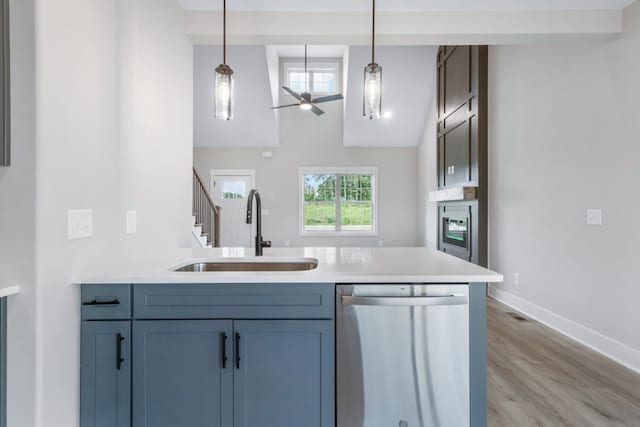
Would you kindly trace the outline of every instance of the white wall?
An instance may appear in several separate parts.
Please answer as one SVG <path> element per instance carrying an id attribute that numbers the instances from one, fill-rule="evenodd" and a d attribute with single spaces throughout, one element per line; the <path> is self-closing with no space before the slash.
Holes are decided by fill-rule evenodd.
<path id="1" fill-rule="evenodd" d="M 36 281 L 34 265 L 35 255 L 35 130 L 33 125 L 35 118 L 34 62 L 35 56 L 34 25 L 34 0 L 12 0 L 10 4 L 11 14 L 11 83 L 12 105 L 11 115 L 12 129 L 12 167 L 0 168 L 0 285 L 20 285 L 21 294 L 10 297 L 8 308 L 8 426 L 35 426 L 34 404 L 36 397 L 36 374 L 35 370 L 36 344 L 36 313 L 35 309 L 36 293 Z"/>
<path id="2" fill-rule="evenodd" d="M 635 222 L 640 216 L 640 199 L 637 194 L 640 177 L 640 137 L 638 101 L 640 94 L 640 3 L 636 2 L 624 12 L 624 34 L 610 42 L 598 44 L 491 47 L 489 54 L 490 258 L 490 267 L 505 274 L 506 282 L 495 290 L 498 296 L 640 371 L 640 313 L 638 309 L 640 270 L 639 255 L 640 229 Z M 601 228 L 585 225 L 586 208 L 602 208 L 604 224 Z M 514 272 L 520 273 L 521 284 L 513 285 Z"/>
<path id="3" fill-rule="evenodd" d="M 71 0 L 38 0 L 36 4 L 37 66 L 36 221 L 37 297 L 37 387 L 36 423 L 16 423 L 11 426 L 77 426 L 79 413 L 79 288 L 70 284 L 72 278 L 117 264 L 124 256 L 181 246 L 189 246 L 191 213 L 192 75 L 192 46 L 183 33 L 183 12 L 174 0 L 97 1 Z M 91 208 L 94 212 L 94 237 L 72 242 L 66 239 L 66 211 L 75 208 Z M 139 216 L 139 234 L 125 237 L 125 209 L 137 209 Z"/>
<path id="4" fill-rule="evenodd" d="M 273 101 L 265 46 L 229 46 L 227 50 L 227 63 L 234 71 L 234 119 L 229 121 L 215 120 L 213 103 L 214 95 L 213 84 L 215 68 L 222 62 L 222 48 L 218 46 L 194 46 L 194 143 L 196 147 L 245 146 L 274 146 L 278 144 L 278 131 L 275 114 L 271 109 Z"/>
<path id="5" fill-rule="evenodd" d="M 273 241 L 274 246 L 283 246 L 285 240 L 289 240 L 292 246 L 377 246 L 380 239 L 387 246 L 415 246 L 417 242 L 416 185 L 416 148 L 345 148 L 342 142 L 342 102 L 333 102 L 322 105 L 327 114 L 319 117 L 294 107 L 280 111 L 280 145 L 269 149 L 273 154 L 273 159 L 265 159 L 260 155 L 267 148 L 194 148 L 194 163 L 201 176 L 209 183 L 210 169 L 256 169 L 256 185 L 261 193 L 264 209 L 269 209 L 271 215 L 263 217 L 263 234 L 265 239 Z M 379 167 L 378 188 L 378 221 L 379 235 L 370 237 L 299 237 L 299 197 L 298 168 L 307 166 L 375 166 Z"/>
<path id="6" fill-rule="evenodd" d="M 379 46 L 376 50 L 376 61 L 382 68 L 382 112 L 392 114 L 389 119 L 371 120 L 363 118 L 363 79 L 365 66 L 371 62 L 371 46 L 351 46 L 349 50 L 348 73 L 348 88 L 345 101 L 344 142 L 345 146 L 390 147 L 416 147 L 420 142 L 424 121 L 435 93 L 436 53 L 437 48 L 432 46 Z"/>

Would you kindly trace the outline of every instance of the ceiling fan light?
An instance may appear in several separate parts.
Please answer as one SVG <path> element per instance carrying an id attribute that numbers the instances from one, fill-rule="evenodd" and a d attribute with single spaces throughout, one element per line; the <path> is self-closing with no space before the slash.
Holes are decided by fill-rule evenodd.
<path id="1" fill-rule="evenodd" d="M 312 105 L 309 103 L 301 103 L 300 105 L 300 109 L 306 111 L 308 111 L 312 109 Z"/>

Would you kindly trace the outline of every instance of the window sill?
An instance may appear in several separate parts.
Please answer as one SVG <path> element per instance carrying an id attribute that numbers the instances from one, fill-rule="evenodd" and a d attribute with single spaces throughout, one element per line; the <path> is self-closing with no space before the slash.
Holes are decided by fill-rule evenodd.
<path id="1" fill-rule="evenodd" d="M 299 231 L 299 237 L 362 237 L 373 237 L 378 236 L 378 231 L 366 232 L 344 231 L 319 231 L 315 232 L 309 231 Z"/>

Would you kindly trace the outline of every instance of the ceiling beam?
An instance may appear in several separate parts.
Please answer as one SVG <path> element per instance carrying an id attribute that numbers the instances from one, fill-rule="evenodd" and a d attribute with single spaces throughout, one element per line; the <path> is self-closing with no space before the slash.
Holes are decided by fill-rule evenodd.
<path id="1" fill-rule="evenodd" d="M 381 12 L 377 13 L 377 43 L 384 45 L 495 44 L 531 43 L 552 41 L 595 40 L 606 40 L 622 32 L 622 11 L 584 11 L 526 11 L 480 12 Z M 370 43 L 371 14 L 366 12 L 231 12 L 228 17 L 228 43 L 241 45 L 258 44 L 336 44 L 365 45 Z M 222 18 L 220 12 L 210 11 L 186 11 L 185 16 L 185 33 L 197 44 L 221 44 Z"/>

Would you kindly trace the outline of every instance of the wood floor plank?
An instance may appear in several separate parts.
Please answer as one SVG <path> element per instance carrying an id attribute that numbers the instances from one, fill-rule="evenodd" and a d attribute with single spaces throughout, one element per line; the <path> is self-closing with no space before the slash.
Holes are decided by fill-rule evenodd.
<path id="1" fill-rule="evenodd" d="M 491 427 L 565 426 L 574 427 L 640 427 L 640 375 L 578 343 L 490 298 L 487 313 L 488 373 L 488 420 Z"/>

